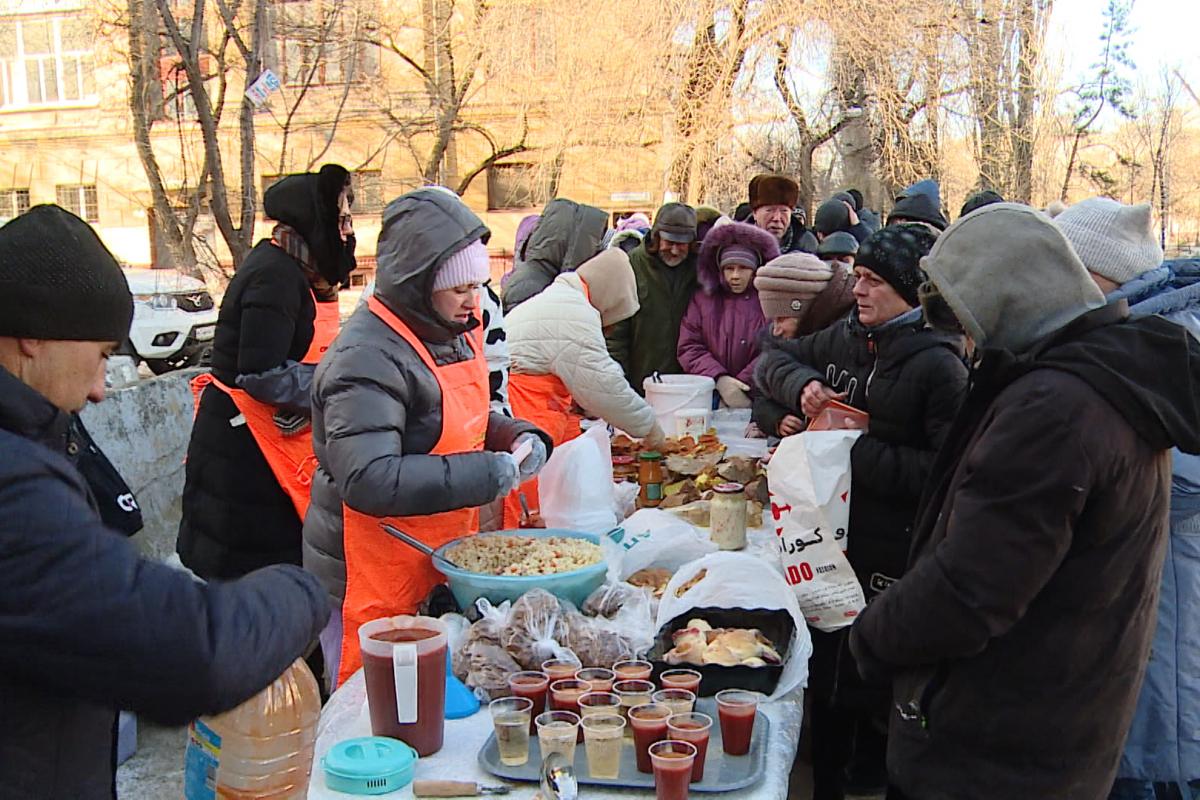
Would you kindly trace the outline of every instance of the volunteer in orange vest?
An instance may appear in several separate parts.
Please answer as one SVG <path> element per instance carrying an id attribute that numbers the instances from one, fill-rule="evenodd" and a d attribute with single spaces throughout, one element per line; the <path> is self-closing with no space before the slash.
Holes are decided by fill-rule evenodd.
<path id="1" fill-rule="evenodd" d="M 639 309 L 636 279 L 627 255 L 619 248 L 610 248 L 591 258 L 575 271 L 560 274 L 548 288 L 513 309 L 505 318 L 510 357 L 509 397 L 514 414 L 537 424 L 550 435 L 557 446 L 580 435 L 582 417 L 576 408 L 634 437 L 645 437 L 652 447 L 662 443 L 664 434 L 650 405 L 630 387 L 619 364 L 609 355 L 603 330 L 635 315 Z M 522 494 L 533 513 L 540 509 L 536 478 L 525 483 L 505 501 L 504 527 L 517 528 L 522 512 L 517 494 Z"/>
<path id="2" fill-rule="evenodd" d="M 479 507 L 509 493 L 543 466 L 553 443 L 548 436 L 529 423 L 493 412 L 489 405 L 489 375 L 483 345 L 479 294 L 490 273 L 485 242 L 490 232 L 452 191 L 428 186 L 393 200 L 384 211 L 378 244 L 376 284 L 373 296 L 355 311 L 316 372 L 313 394 L 313 439 L 319 467 L 313 481 L 312 502 L 304 527 L 305 567 L 319 576 L 341 610 L 339 631 L 334 623 L 321 636 L 327 665 L 338 663 L 339 684 L 361 666 L 357 628 L 373 619 L 414 612 L 443 577 L 427 557 L 379 529 L 383 520 L 434 547 L 478 531 Z M 528 442 L 531 452 L 519 465 L 512 453 Z"/>
<path id="3" fill-rule="evenodd" d="M 238 577 L 268 564 L 301 564 L 301 533 L 315 461 L 311 446 L 310 393 L 315 366 L 338 332 L 338 290 L 355 267 L 349 172 L 337 165 L 326 165 L 317 173 L 287 175 L 266 190 L 263 201 L 265 215 L 276 222 L 270 238 L 261 240 L 242 262 L 224 294 L 213 343 L 212 371 L 192 383 L 199 399 L 188 454 L 177 550 L 183 563 L 206 580 Z"/>

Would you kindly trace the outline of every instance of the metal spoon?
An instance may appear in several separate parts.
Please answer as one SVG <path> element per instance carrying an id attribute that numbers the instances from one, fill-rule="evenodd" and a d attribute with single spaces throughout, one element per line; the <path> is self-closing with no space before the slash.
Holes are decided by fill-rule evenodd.
<path id="1" fill-rule="evenodd" d="M 577 781 L 573 768 L 561 753 L 552 752 L 543 759 L 542 774 L 540 787 L 542 795 L 546 800 L 577 800 L 579 794 Z"/>
<path id="2" fill-rule="evenodd" d="M 408 534 L 403 532 L 389 524 L 381 522 L 380 527 L 388 534 L 430 557 L 435 556 L 435 550 L 423 542 Z M 441 560 L 449 566 L 455 569 L 463 569 L 450 561 L 446 556 L 442 555 Z"/>

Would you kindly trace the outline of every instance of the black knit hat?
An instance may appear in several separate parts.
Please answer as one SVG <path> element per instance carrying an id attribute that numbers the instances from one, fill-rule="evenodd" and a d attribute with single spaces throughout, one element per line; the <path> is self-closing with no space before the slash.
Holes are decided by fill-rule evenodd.
<path id="1" fill-rule="evenodd" d="M 888 219 L 888 225 L 911 221 L 924 222 L 934 226 L 939 230 L 944 230 L 948 226 L 948 222 L 942 212 L 936 200 L 927 194 L 919 192 L 915 192 L 897 200 Z"/>
<path id="2" fill-rule="evenodd" d="M 839 231 L 847 231 L 850 227 L 849 209 L 844 201 L 835 197 L 824 202 L 817 208 L 814 218 L 813 228 L 815 232 L 826 235 Z"/>
<path id="3" fill-rule="evenodd" d="M 1005 202 L 1004 198 L 998 193 L 992 190 L 982 190 L 969 197 L 964 203 L 960 211 L 960 217 L 965 216 L 973 211 L 990 204 Z"/>
<path id="4" fill-rule="evenodd" d="M 891 285 L 910 306 L 915 307 L 919 304 L 918 289 L 925 277 L 919 265 L 922 257 L 928 254 L 936 241 L 936 235 L 925 224 L 901 223 L 886 227 L 871 235 L 860 245 L 855 257 L 855 264 L 865 267 L 878 275 Z"/>
<path id="5" fill-rule="evenodd" d="M 126 279 L 118 263 L 87 223 L 57 205 L 38 205 L 0 227 L 0 336 L 55 340 L 122 342 L 127 337 L 133 314 L 133 303 Z"/>

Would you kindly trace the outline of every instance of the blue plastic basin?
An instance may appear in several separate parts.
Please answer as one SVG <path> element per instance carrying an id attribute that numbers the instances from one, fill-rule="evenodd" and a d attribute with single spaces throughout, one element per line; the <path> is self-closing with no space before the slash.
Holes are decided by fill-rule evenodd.
<path id="1" fill-rule="evenodd" d="M 532 589 L 540 588 L 579 607 L 590 594 L 604 582 L 608 566 L 604 560 L 580 569 L 547 575 L 521 576 L 499 576 L 466 571 L 450 566 L 444 558 L 445 553 L 470 537 L 465 537 L 446 543 L 436 549 L 433 558 L 434 566 L 448 578 L 450 589 L 459 605 L 464 611 L 472 607 L 478 598 L 484 597 L 495 604 L 508 600 L 513 601 Z M 475 534 L 480 537 L 503 536 L 516 536 L 580 538 L 599 545 L 600 537 L 596 534 L 560 529 L 521 529 Z"/>

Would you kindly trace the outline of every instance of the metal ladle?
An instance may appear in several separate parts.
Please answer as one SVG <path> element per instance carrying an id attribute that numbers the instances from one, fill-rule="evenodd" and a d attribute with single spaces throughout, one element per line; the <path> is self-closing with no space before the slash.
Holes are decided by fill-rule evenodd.
<path id="1" fill-rule="evenodd" d="M 380 523 L 380 527 L 388 534 L 410 546 L 424 554 L 431 557 L 435 556 L 435 550 L 420 540 L 398 529 L 387 523 Z M 449 566 L 455 569 L 463 569 L 444 556 L 440 556 L 441 560 Z"/>
<path id="2" fill-rule="evenodd" d="M 543 760 L 540 788 L 543 800 L 577 800 L 579 794 L 577 778 L 572 767 L 561 753 L 551 752 Z"/>

